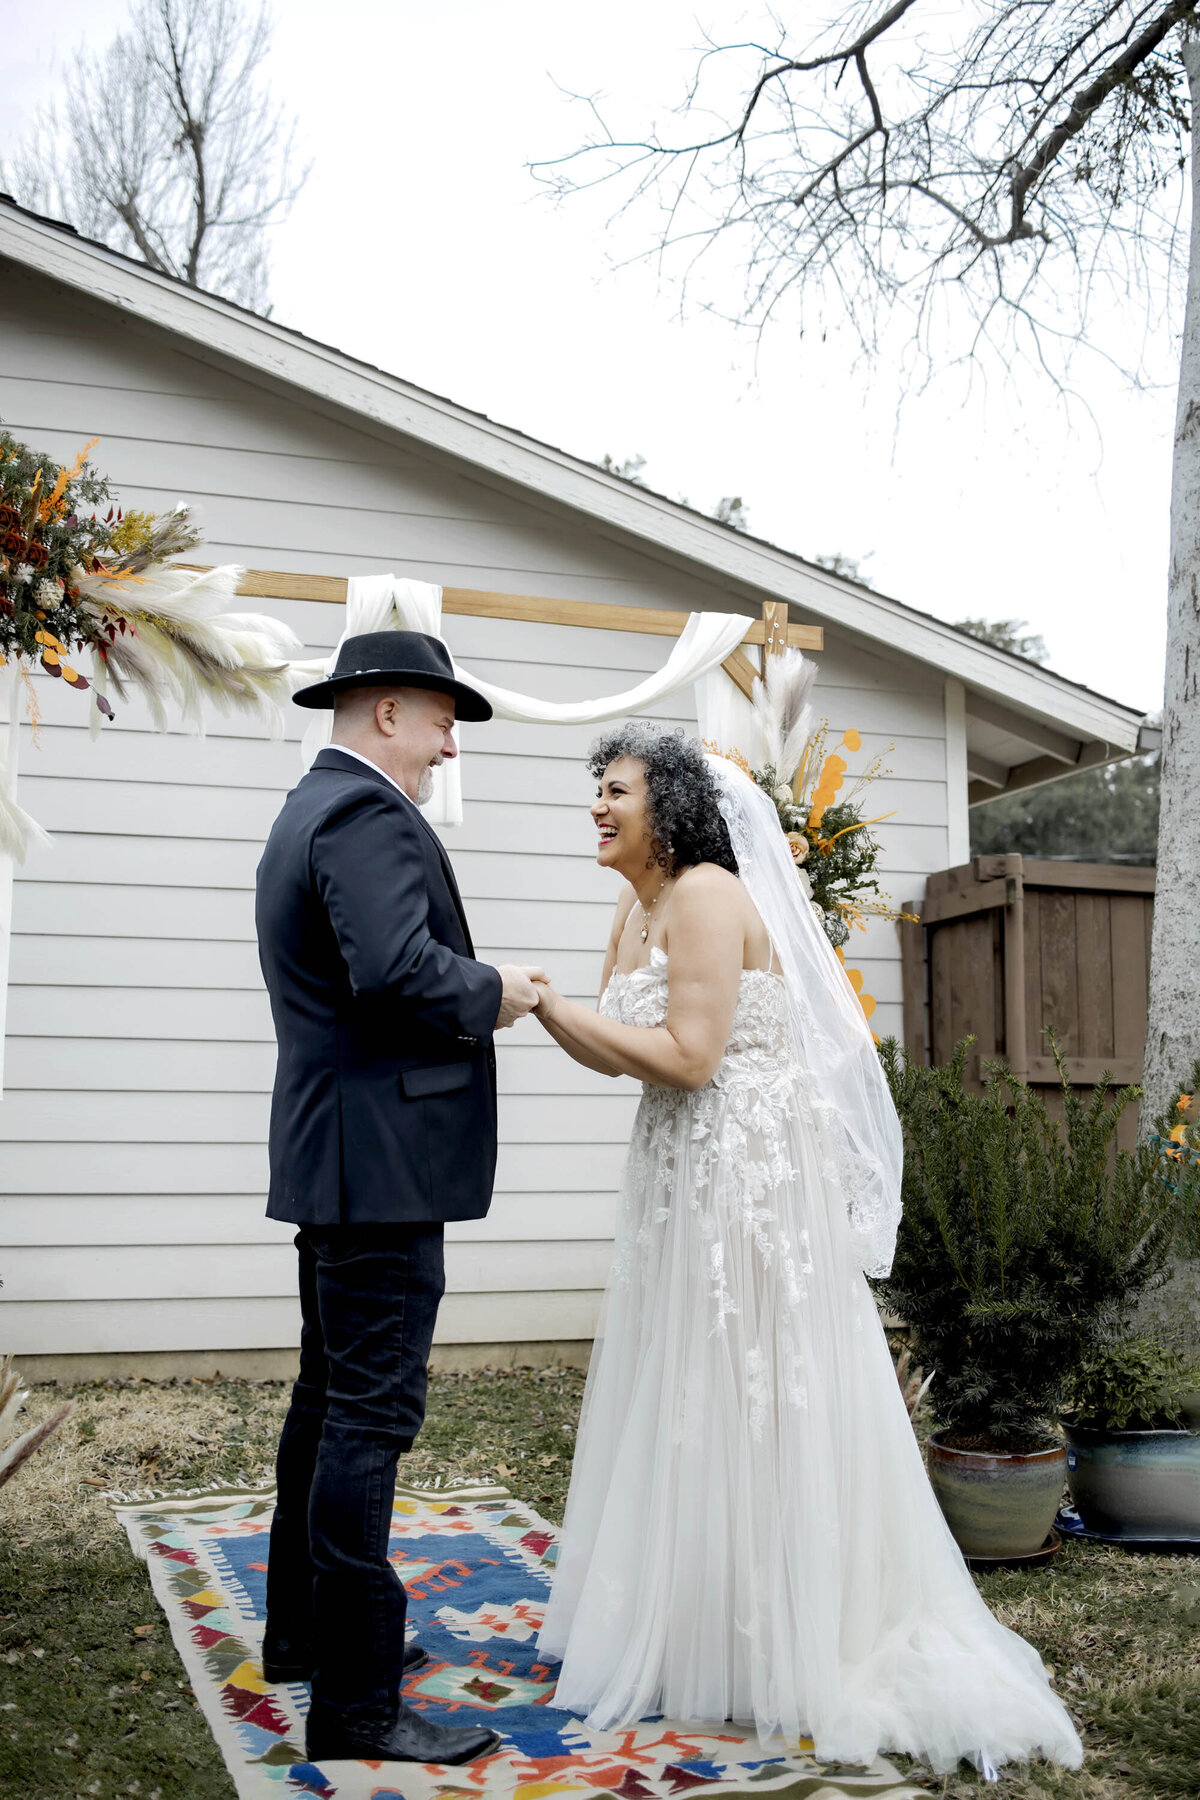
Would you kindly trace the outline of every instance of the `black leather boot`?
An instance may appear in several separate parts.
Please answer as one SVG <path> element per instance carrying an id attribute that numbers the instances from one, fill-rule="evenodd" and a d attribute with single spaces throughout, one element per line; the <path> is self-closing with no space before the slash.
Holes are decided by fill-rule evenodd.
<path id="1" fill-rule="evenodd" d="M 313 1762 L 336 1760 L 405 1761 L 426 1764 L 463 1765 L 494 1753 L 502 1745 L 499 1734 L 483 1726 L 452 1727 L 439 1724 L 400 1701 L 395 1719 L 379 1714 L 344 1714 L 314 1702 L 309 1710 L 306 1727 L 306 1756 Z"/>
<path id="2" fill-rule="evenodd" d="M 266 1635 L 263 1644 L 263 1678 L 272 1684 L 307 1683 L 312 1677 L 314 1660 L 311 1646 L 276 1638 Z M 406 1642 L 402 1669 L 406 1676 L 422 1666 L 429 1660 L 427 1651 L 418 1642 Z"/>

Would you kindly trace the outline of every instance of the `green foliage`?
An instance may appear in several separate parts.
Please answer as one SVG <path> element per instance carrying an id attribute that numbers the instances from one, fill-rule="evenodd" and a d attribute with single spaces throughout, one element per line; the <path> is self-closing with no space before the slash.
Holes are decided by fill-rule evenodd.
<path id="1" fill-rule="evenodd" d="M 854 558 L 838 552 L 814 556 L 811 560 L 815 565 L 823 568 L 843 578 L 865 584 L 865 579 L 861 573 L 862 563 L 869 559 L 875 553 L 869 552 L 862 558 Z"/>
<path id="2" fill-rule="evenodd" d="M 878 901 L 881 889 L 874 873 L 881 851 L 878 843 L 861 823 L 865 808 L 851 800 L 826 806 L 820 825 L 808 825 L 809 806 L 798 805 L 775 769 L 769 766 L 751 771 L 754 781 L 773 798 L 782 827 L 792 843 L 793 854 L 807 879 L 809 897 L 834 948 L 845 944 L 851 930 L 846 916 L 854 917 L 860 908 L 855 904 L 873 896 Z"/>
<path id="3" fill-rule="evenodd" d="M 771 765 L 749 771 L 755 782 L 771 796 L 809 898 L 826 935 L 836 949 L 848 941 L 852 922 L 860 923 L 867 914 L 892 919 L 907 917 L 893 910 L 884 897 L 874 873 L 882 849 L 863 820 L 865 806 L 853 799 L 825 806 L 820 824 L 809 825 L 810 804 L 797 804 L 791 790 Z"/>
<path id="4" fill-rule="evenodd" d="M 1072 1422 L 1085 1429 L 1105 1431 L 1172 1429 L 1186 1425 L 1182 1402 L 1200 1389 L 1200 1368 L 1188 1363 L 1181 1355 L 1144 1337 L 1130 1336 L 1098 1347 L 1082 1364 L 1071 1390 Z"/>
<path id="5" fill-rule="evenodd" d="M 1044 639 L 1040 634 L 1026 633 L 1025 628 L 1027 621 L 1020 619 L 1012 619 L 992 621 L 980 618 L 966 618 L 955 622 L 955 628 L 989 644 L 1039 663 L 1046 663 L 1048 654 Z"/>
<path id="6" fill-rule="evenodd" d="M 880 896 L 880 889 L 875 874 L 881 850 L 879 843 L 861 823 L 866 807 L 852 800 L 829 805 L 824 811 L 820 826 L 809 833 L 814 845 L 804 865 L 812 883 L 812 898 L 827 912 L 848 906 L 868 895 Z"/>
<path id="7" fill-rule="evenodd" d="M 642 472 L 646 465 L 646 458 L 640 454 L 618 461 L 609 453 L 604 453 L 599 465 L 603 470 L 635 485 L 645 487 L 646 483 L 642 478 Z"/>
<path id="8" fill-rule="evenodd" d="M 1037 857 L 1061 857 L 1100 862 L 1118 861 L 1151 866 L 1156 860 L 1161 759 L 1157 753 L 1069 775 L 1040 787 L 990 800 L 971 808 L 971 855 L 1016 853 Z M 956 628 L 997 647 L 1042 664 L 1048 659 L 1043 637 L 1026 632 L 1026 620 L 968 618 L 956 621 Z"/>
<path id="9" fill-rule="evenodd" d="M 1062 1077 L 1063 1124 L 1052 1119 L 1042 1098 L 999 1063 L 989 1064 L 982 1091 L 972 1091 L 964 1080 L 969 1038 L 944 1068 L 916 1065 L 888 1039 L 880 1052 L 905 1133 L 904 1212 L 892 1274 L 880 1285 L 884 1299 L 912 1330 L 916 1360 L 936 1372 L 930 1399 L 942 1425 L 955 1433 L 985 1433 L 1000 1443 L 1030 1434 L 1056 1417 L 1086 1360 L 1117 1331 L 1141 1294 L 1163 1282 L 1172 1254 L 1194 1234 L 1200 1210 L 1200 1178 L 1194 1165 L 1174 1163 L 1151 1142 L 1130 1151 L 1116 1149 L 1117 1123 L 1138 1089 L 1111 1090 L 1102 1082 L 1083 1100 Z M 1157 1122 L 1164 1140 L 1179 1116 L 1177 1107 Z"/>
<path id="10" fill-rule="evenodd" d="M 743 532 L 748 531 L 748 510 L 741 496 L 722 496 L 712 511 L 711 517 L 735 530 Z"/>
<path id="11" fill-rule="evenodd" d="M 1156 753 L 1069 775 L 1044 786 L 987 801 L 971 808 L 971 855 L 1016 853 L 1037 857 L 1057 856 L 1097 862 L 1121 862 L 1149 866 L 1156 861 L 1160 786 L 1160 755 Z"/>

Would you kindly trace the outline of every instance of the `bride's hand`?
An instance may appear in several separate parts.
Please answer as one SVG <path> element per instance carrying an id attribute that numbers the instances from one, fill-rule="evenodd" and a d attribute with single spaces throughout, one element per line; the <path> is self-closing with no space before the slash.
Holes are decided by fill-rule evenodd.
<path id="1" fill-rule="evenodd" d="M 536 1006 L 534 1010 L 537 1017 L 543 1020 L 549 1020 L 553 1015 L 560 1001 L 561 997 L 548 980 L 535 980 L 534 984 L 538 997 Z"/>

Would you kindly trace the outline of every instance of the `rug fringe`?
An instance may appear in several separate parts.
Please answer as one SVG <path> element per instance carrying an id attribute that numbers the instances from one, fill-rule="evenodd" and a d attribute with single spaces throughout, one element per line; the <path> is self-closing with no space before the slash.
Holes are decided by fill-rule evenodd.
<path id="1" fill-rule="evenodd" d="M 480 1482 L 444 1483 L 440 1475 L 427 1482 L 416 1480 L 404 1481 L 397 1478 L 396 1491 L 423 1496 L 435 1491 L 445 1497 L 468 1497 L 472 1499 L 493 1498 L 512 1498 L 511 1490 L 495 1484 Z"/>
<path id="2" fill-rule="evenodd" d="M 118 1510 L 154 1504 L 235 1497 L 250 1497 L 272 1500 L 276 1493 L 275 1483 L 264 1485 L 243 1476 L 231 1481 L 220 1481 L 197 1487 L 172 1487 L 105 1490 L 97 1496 Z M 440 1498 L 475 1501 L 487 1499 L 513 1499 L 511 1491 L 504 1487 L 488 1483 L 443 1483 L 440 1476 L 428 1482 L 414 1481 L 396 1481 L 396 1493 L 424 1498 L 435 1492 Z"/>
<path id="3" fill-rule="evenodd" d="M 102 1491 L 98 1496 L 115 1508 L 135 1506 L 161 1501 L 252 1495 L 266 1499 L 273 1498 L 276 1491 L 274 1482 L 265 1486 L 248 1478 L 239 1477 L 232 1481 L 219 1481 L 200 1487 L 143 1488 L 126 1490 L 115 1489 Z"/>

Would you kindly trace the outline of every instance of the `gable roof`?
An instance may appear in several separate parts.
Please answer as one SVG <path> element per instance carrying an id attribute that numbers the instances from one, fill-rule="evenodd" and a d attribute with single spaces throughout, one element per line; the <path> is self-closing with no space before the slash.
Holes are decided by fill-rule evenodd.
<path id="1" fill-rule="evenodd" d="M 593 527 L 676 562 L 682 560 L 757 598 L 787 601 L 801 612 L 926 665 L 965 684 L 968 745 L 976 743 L 971 800 L 1027 786 L 1138 750 L 1143 714 L 1021 657 L 977 640 L 958 628 L 716 520 L 239 306 L 167 276 L 0 195 L 0 255 L 172 334 L 210 360 L 241 365 L 470 466 L 475 474 L 523 489 L 585 517 Z"/>

